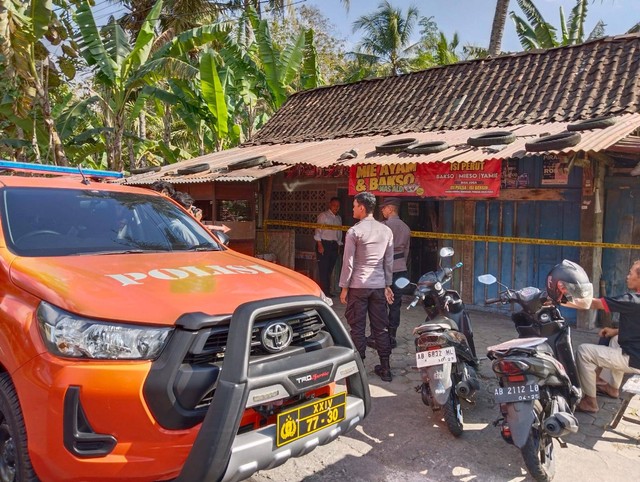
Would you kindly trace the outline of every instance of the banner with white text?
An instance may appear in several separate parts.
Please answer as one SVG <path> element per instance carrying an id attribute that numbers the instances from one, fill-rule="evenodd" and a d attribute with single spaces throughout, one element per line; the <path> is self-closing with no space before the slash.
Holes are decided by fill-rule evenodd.
<path id="1" fill-rule="evenodd" d="M 349 194 L 353 195 L 367 190 L 377 196 L 404 196 L 460 198 L 479 197 L 497 197 L 500 191 L 501 165 L 501 159 L 492 159 L 483 161 L 463 162 L 406 163 L 402 164 L 382 165 L 371 164 L 351 166 L 349 174 Z"/>

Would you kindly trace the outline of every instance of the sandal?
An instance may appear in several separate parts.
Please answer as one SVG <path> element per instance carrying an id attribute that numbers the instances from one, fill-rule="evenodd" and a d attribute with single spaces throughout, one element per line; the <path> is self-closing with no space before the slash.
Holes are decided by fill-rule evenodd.
<path id="1" fill-rule="evenodd" d="M 597 394 L 605 396 L 611 398 L 615 399 L 619 398 L 619 393 L 614 394 L 609 392 L 610 388 L 608 384 L 604 385 L 596 385 L 596 390 Z"/>
<path id="2" fill-rule="evenodd" d="M 599 408 L 585 407 L 582 406 L 582 401 L 576 405 L 575 411 L 579 412 L 588 413 L 597 413 L 599 410 Z"/>

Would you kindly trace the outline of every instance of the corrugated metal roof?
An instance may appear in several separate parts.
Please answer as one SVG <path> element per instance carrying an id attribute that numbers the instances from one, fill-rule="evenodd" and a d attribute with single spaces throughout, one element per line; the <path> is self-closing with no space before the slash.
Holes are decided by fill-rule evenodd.
<path id="1" fill-rule="evenodd" d="M 298 164 L 307 164 L 322 168 L 337 164 L 348 166 L 359 164 L 390 164 L 414 162 L 463 162 L 539 155 L 540 153 L 526 153 L 524 144 L 544 135 L 552 135 L 566 131 L 567 122 L 517 125 L 507 128 L 517 136 L 512 144 L 484 147 L 473 147 L 467 144 L 468 137 L 484 134 L 491 131 L 486 129 L 465 129 L 446 131 L 410 133 L 388 136 L 369 136 L 287 144 L 262 145 L 236 148 L 209 154 L 172 165 L 163 167 L 161 171 L 136 175 L 123 179 L 124 184 L 146 185 L 161 179 L 177 184 L 217 181 L 252 181 L 275 174 Z M 626 114 L 618 117 L 615 125 L 605 128 L 580 132 L 582 141 L 576 146 L 558 151 L 547 151 L 553 153 L 600 152 L 619 142 L 640 127 L 640 114 Z M 419 142 L 445 141 L 450 147 L 440 153 L 417 155 L 404 153 L 390 154 L 378 154 L 375 146 L 400 138 L 414 138 Z M 256 156 L 265 156 L 272 165 L 265 167 L 257 167 L 228 171 L 223 170 L 229 165 Z M 204 173 L 177 175 L 177 170 L 204 163 L 209 164 L 211 170 Z M 340 161 L 340 156 L 354 148 L 358 153 L 357 158 Z"/>
<path id="2" fill-rule="evenodd" d="M 231 163 L 261 154 L 252 154 L 245 149 L 234 148 L 230 150 L 218 152 L 170 165 L 162 167 L 160 171 L 141 174 L 130 176 L 122 180 L 122 183 L 132 185 L 149 185 L 158 180 L 168 181 L 174 184 L 201 183 L 214 181 L 221 181 L 230 182 L 234 181 L 249 182 L 273 175 L 289 168 L 289 165 L 267 165 L 263 167 L 253 167 L 229 171 L 224 169 Z M 210 164 L 210 170 L 205 172 L 182 175 L 177 175 L 177 170 L 205 163 Z"/>

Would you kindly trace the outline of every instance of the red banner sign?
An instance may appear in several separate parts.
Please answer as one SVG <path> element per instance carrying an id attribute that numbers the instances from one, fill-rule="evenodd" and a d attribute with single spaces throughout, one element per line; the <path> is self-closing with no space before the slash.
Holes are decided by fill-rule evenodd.
<path id="1" fill-rule="evenodd" d="M 410 163 L 387 165 L 378 165 L 374 164 L 351 166 L 349 176 L 349 194 L 354 195 L 360 192 L 367 191 L 379 196 L 390 196 L 448 197 L 452 198 L 467 197 L 498 197 L 500 188 L 501 168 L 501 159 L 492 159 L 483 161 L 463 162 Z"/>

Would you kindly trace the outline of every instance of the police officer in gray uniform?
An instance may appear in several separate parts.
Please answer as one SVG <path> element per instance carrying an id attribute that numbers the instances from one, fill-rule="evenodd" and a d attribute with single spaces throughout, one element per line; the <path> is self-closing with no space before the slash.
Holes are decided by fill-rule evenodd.
<path id="1" fill-rule="evenodd" d="M 345 315 L 350 328 L 351 339 L 363 359 L 367 346 L 365 333 L 367 313 L 380 361 L 374 371 L 384 381 L 392 381 L 392 376 L 389 361 L 391 348 L 388 330 L 389 323 L 386 303 L 393 303 L 392 279 L 393 275 L 393 234 L 388 227 L 374 219 L 373 214 L 376 203 L 376 197 L 368 192 L 361 192 L 354 197 L 353 208 L 353 217 L 360 221 L 347 231 L 344 244 L 343 264 L 339 284 L 341 288 L 340 301 L 347 305 Z"/>
<path id="2" fill-rule="evenodd" d="M 409 255 L 411 230 L 408 225 L 399 218 L 400 199 L 395 197 L 391 197 L 385 199 L 381 204 L 381 212 L 385 219 L 382 223 L 390 228 L 393 234 L 394 253 L 393 270 L 393 281 L 392 288 L 394 295 L 394 300 L 389 306 L 389 332 L 392 349 L 397 347 L 396 337 L 398 328 L 400 323 L 400 312 L 402 301 L 402 290 L 395 286 L 395 281 L 400 277 L 408 278 L 407 261 Z"/>

